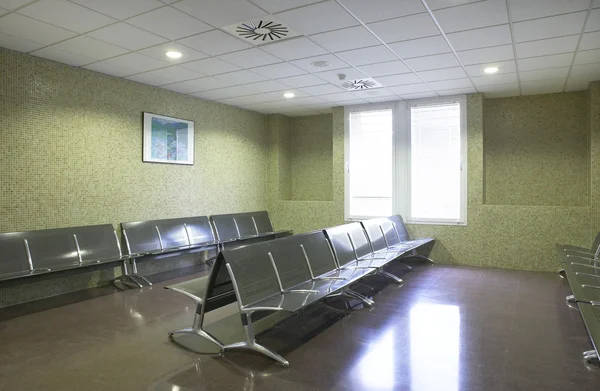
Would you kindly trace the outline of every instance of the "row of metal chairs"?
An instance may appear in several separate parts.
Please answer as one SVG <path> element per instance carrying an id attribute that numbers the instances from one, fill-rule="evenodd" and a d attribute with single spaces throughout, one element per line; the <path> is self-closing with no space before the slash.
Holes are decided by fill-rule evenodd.
<path id="1" fill-rule="evenodd" d="M 221 251 L 208 279 L 196 279 L 165 287 L 193 298 L 197 306 L 193 327 L 171 332 L 169 336 L 182 333 L 198 335 L 218 345 L 222 351 L 233 349 L 248 349 L 264 354 L 285 366 L 289 365 L 288 361 L 276 353 L 256 343 L 252 324 L 254 315 L 258 312 L 296 312 L 314 303 L 337 297 L 359 300 L 366 306 L 372 306 L 374 301 L 351 289 L 352 285 L 371 275 L 377 274 L 385 276 L 399 283 L 403 282 L 400 278 L 384 270 L 390 262 L 409 257 L 419 257 L 432 261 L 426 257 L 415 252 L 418 248 L 435 240 L 431 238 L 411 240 L 400 216 L 351 223 L 326 229 Z M 237 301 L 246 340 L 232 344 L 226 345 L 202 328 L 205 313 L 209 311 Z"/>
<path id="2" fill-rule="evenodd" d="M 184 218 L 125 223 L 121 223 L 125 251 L 122 250 L 121 242 L 112 224 L 62 228 L 0 234 L 0 281 L 34 276 L 48 273 L 113 263 L 121 264 L 123 272 L 120 278 L 141 288 L 142 282 L 151 283 L 137 272 L 136 260 L 153 255 L 169 253 L 178 253 L 195 249 L 220 248 L 230 245 L 239 245 L 250 240 L 266 240 L 291 234 L 289 231 L 274 232 L 270 219 L 266 211 L 256 212 Z M 128 267 L 128 262 L 131 267 L 131 272 Z"/>
<path id="3" fill-rule="evenodd" d="M 599 361 L 600 334 L 600 233 L 598 233 L 590 248 L 556 244 L 557 257 L 561 267 L 558 274 L 567 279 L 573 294 L 566 297 L 566 304 L 571 308 L 580 311 L 586 328 L 594 349 L 583 352 L 583 357 L 586 362 Z"/>

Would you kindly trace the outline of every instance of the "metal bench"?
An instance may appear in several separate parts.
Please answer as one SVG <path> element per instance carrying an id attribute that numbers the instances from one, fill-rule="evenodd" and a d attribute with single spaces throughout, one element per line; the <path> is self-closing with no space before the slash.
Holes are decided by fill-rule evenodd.
<path id="1" fill-rule="evenodd" d="M 432 259 L 421 254 L 417 253 L 417 249 L 435 241 L 435 238 L 428 237 L 426 238 L 411 239 L 405 224 L 401 216 L 399 215 L 394 215 L 386 218 L 391 222 L 397 237 L 396 239 L 391 235 L 385 235 L 388 241 L 388 245 L 392 246 L 400 244 L 412 247 L 411 251 L 405 255 L 406 257 L 419 258 L 434 263 Z"/>
<path id="2" fill-rule="evenodd" d="M 596 236 L 589 249 L 587 248 L 561 244 L 556 244 L 555 248 L 558 255 L 559 262 L 562 263 L 567 258 L 574 258 L 572 261 L 589 263 L 595 265 L 600 264 L 599 257 L 600 259 L 600 231 Z M 564 268 L 561 267 L 557 272 L 561 277 L 565 278 L 565 273 Z"/>
<path id="3" fill-rule="evenodd" d="M 196 279 L 166 287 L 192 298 L 197 305 L 193 327 L 170 332 L 169 337 L 181 333 L 198 335 L 216 344 L 224 351 L 232 349 L 249 349 L 262 353 L 286 366 L 290 365 L 284 358 L 256 343 L 252 323 L 252 315 L 258 311 L 265 312 L 281 311 L 294 312 L 325 298 L 340 296 L 361 301 L 368 306 L 372 305 L 373 301 L 351 290 L 350 286 L 374 271 L 370 269 L 339 269 L 323 231 L 316 231 L 224 250 L 217 259 L 208 279 Z M 247 340 L 225 346 L 213 336 L 202 329 L 204 313 L 237 301 Z M 226 267 L 228 272 L 223 273 Z"/>
<path id="4" fill-rule="evenodd" d="M 117 235 L 111 224 L 63 228 L 0 234 L 0 280 L 6 280 L 26 277 L 102 264 L 119 262 L 126 266 L 129 256 L 123 256 Z"/>
<path id="5" fill-rule="evenodd" d="M 150 281 L 138 272 L 136 261 L 142 259 L 147 260 L 161 258 L 179 257 L 183 253 L 187 254 L 214 247 L 215 251 L 215 258 L 218 243 L 215 239 L 213 231 L 207 216 L 198 216 L 193 217 L 121 223 L 125 247 L 131 258 L 131 272 L 123 276 L 140 288 L 143 283 L 153 285 Z"/>
<path id="6" fill-rule="evenodd" d="M 212 215 L 210 218 L 215 231 L 217 240 L 223 245 L 234 243 L 234 245 L 241 245 L 240 241 L 244 241 L 243 245 L 254 241 L 264 239 L 271 239 L 288 236 L 292 234 L 291 230 L 274 231 L 268 212 L 264 211 L 239 213 L 230 214 Z"/>

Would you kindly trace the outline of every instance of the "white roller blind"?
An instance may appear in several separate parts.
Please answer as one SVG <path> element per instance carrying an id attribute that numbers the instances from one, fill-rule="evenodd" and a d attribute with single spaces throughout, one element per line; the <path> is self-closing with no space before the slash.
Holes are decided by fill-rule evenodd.
<path id="1" fill-rule="evenodd" d="M 426 221 L 430 220 L 456 222 L 461 221 L 461 116 L 459 103 L 450 103 L 437 105 L 415 106 L 411 107 L 410 114 L 411 133 L 410 192 L 410 214 L 413 221 Z"/>
<path id="2" fill-rule="evenodd" d="M 393 183 L 392 170 L 393 148 L 393 109 L 371 111 L 351 112 L 349 118 L 349 156 L 348 163 L 350 196 L 349 203 L 349 217 L 384 216 L 392 215 L 392 191 Z"/>

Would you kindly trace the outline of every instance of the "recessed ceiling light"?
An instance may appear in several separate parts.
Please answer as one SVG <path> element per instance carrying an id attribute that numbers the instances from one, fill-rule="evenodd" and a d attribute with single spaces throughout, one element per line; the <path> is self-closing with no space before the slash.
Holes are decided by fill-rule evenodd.
<path id="1" fill-rule="evenodd" d="M 287 92 L 283 94 L 284 97 L 288 99 L 294 98 L 295 96 L 296 95 L 292 92 Z"/>
<path id="2" fill-rule="evenodd" d="M 484 72 L 487 74 L 493 74 L 497 72 L 498 72 L 498 68 L 496 67 L 488 67 L 484 69 Z"/>
<path id="3" fill-rule="evenodd" d="M 311 63 L 312 66 L 320 68 L 328 67 L 329 66 L 329 62 L 325 61 L 316 61 Z"/>
<path id="4" fill-rule="evenodd" d="M 173 59 L 177 59 L 182 57 L 182 53 L 175 51 L 168 51 L 167 53 L 166 51 L 166 56 Z"/>

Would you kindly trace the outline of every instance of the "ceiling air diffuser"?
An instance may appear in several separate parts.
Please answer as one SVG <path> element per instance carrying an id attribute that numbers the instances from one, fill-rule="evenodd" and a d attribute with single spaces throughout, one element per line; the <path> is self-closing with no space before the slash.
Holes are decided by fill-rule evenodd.
<path id="1" fill-rule="evenodd" d="M 283 23 L 271 18 L 263 18 L 234 24 L 222 28 L 229 33 L 253 45 L 260 45 L 283 40 L 299 36 L 300 34 Z"/>
<path id="2" fill-rule="evenodd" d="M 349 91 L 360 91 L 369 89 L 380 88 L 383 86 L 375 80 L 371 78 L 363 78 L 361 79 L 349 80 L 342 82 L 342 87 Z"/>

